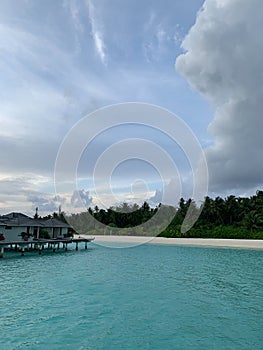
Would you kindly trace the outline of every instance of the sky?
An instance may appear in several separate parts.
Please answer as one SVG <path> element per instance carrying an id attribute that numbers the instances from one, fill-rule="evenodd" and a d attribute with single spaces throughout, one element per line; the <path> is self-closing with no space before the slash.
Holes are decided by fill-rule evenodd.
<path id="1" fill-rule="evenodd" d="M 180 178 L 182 190 L 178 195 L 191 196 L 193 188 L 191 167 L 183 149 L 160 130 L 155 130 L 144 125 L 119 125 L 100 132 L 87 146 L 80 157 L 75 190 L 58 190 L 54 183 L 55 163 L 63 141 L 83 118 L 101 108 L 115 104 L 133 102 L 156 105 L 175 114 L 191 129 L 203 150 L 207 163 L 209 177 L 208 194 L 212 196 L 226 196 L 230 194 L 249 196 L 262 187 L 263 164 L 262 159 L 263 144 L 262 131 L 263 72 L 262 68 L 263 38 L 263 0 L 150 0 L 139 1 L 135 0 L 0 0 L 0 158 L 1 162 L 0 181 L 0 213 L 19 211 L 32 215 L 37 206 L 41 215 L 58 210 L 60 204 L 64 210 L 79 209 L 97 204 L 103 206 L 115 205 L 124 201 L 131 202 L 149 200 L 153 205 L 157 203 L 164 188 L 175 187 Z M 114 145 L 132 138 L 151 142 L 153 146 L 148 156 L 156 155 L 156 145 L 169 154 L 179 174 L 168 174 L 163 181 L 154 166 L 140 159 L 131 159 L 115 165 L 110 184 L 111 195 L 106 187 L 109 183 L 102 171 L 96 175 L 96 190 L 94 186 L 94 171 L 97 160 Z M 95 112 L 88 128 L 87 133 L 100 124 L 100 115 Z M 109 120 L 114 117 L 105 108 Z M 172 130 L 176 123 L 168 126 Z M 165 129 L 165 116 L 162 123 Z"/>

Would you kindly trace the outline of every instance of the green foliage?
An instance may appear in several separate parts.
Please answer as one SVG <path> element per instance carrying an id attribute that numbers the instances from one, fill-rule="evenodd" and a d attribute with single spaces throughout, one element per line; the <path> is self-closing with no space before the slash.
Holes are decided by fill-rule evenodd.
<path id="1" fill-rule="evenodd" d="M 48 231 L 44 230 L 45 229 L 40 229 L 39 234 L 39 238 L 48 239 L 50 239 L 50 235 L 49 235 Z"/>
<path id="2" fill-rule="evenodd" d="M 198 209 L 194 202 L 190 199 L 186 200 L 181 198 L 177 208 L 160 204 L 153 209 L 146 201 L 140 207 L 137 204 L 131 205 L 124 203 L 116 207 L 111 207 L 108 209 L 101 209 L 97 206 L 93 209 L 89 208 L 87 212 L 77 214 L 73 214 L 65 218 L 67 222 L 71 224 L 78 233 L 91 234 L 104 234 L 108 235 L 113 234 L 116 227 L 122 229 L 117 234 L 140 235 L 145 235 L 151 233 L 152 237 L 160 232 L 160 223 L 162 223 L 162 227 L 167 227 L 158 236 L 169 237 L 220 238 L 255 239 L 263 239 L 263 191 L 257 191 L 256 195 L 249 198 L 241 197 L 229 196 L 224 199 L 218 196 L 214 199 L 207 196 L 202 204 L 202 211 L 198 220 L 192 228 L 183 234 L 180 229 L 187 212 L 190 218 L 192 217 Z M 191 213 L 188 212 L 191 203 Z"/>

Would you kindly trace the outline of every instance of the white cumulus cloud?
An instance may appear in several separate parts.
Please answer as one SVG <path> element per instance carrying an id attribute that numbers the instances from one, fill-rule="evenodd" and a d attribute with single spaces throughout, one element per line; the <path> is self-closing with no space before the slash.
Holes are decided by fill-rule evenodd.
<path id="1" fill-rule="evenodd" d="M 263 26 L 263 0 L 206 0 L 202 8 L 199 12 L 195 23 L 184 40 L 182 46 L 185 52 L 176 59 L 176 69 L 187 79 L 191 86 L 211 102 L 215 110 L 215 116 L 208 128 L 208 132 L 214 136 L 215 142 L 206 151 L 210 175 L 210 186 L 211 191 L 234 190 L 241 190 L 258 187 L 262 184 L 263 164 L 262 160 L 263 148 L 263 139 L 262 135 L 263 125 L 263 73 L 262 66 L 263 44 L 262 30 Z"/>

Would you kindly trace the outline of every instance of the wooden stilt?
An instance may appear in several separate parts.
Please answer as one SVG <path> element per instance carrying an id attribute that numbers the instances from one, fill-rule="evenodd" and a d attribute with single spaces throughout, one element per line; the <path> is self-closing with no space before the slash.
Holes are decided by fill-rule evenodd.
<path id="1" fill-rule="evenodd" d="M 94 239 L 83 239 L 81 237 L 77 238 L 69 239 L 68 238 L 52 240 L 50 239 L 41 239 L 33 241 L 28 242 L 20 241 L 22 240 L 8 242 L 4 243 L 5 242 L 0 242 L 0 258 L 2 258 L 4 254 L 7 250 L 16 251 L 20 252 L 23 257 L 27 251 L 31 252 L 33 250 L 37 251 L 40 255 L 45 248 L 52 249 L 54 253 L 58 248 L 58 250 L 62 248 L 66 251 L 68 250 L 68 244 L 76 244 L 75 249 L 77 252 L 79 249 L 79 243 L 85 243 L 85 250 L 89 249 L 88 248 L 88 243 Z"/>

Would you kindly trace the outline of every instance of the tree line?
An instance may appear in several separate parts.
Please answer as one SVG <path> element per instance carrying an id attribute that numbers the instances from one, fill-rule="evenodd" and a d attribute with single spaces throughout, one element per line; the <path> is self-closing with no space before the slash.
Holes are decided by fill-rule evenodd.
<path id="1" fill-rule="evenodd" d="M 72 225 L 76 232 L 84 234 L 114 234 L 114 227 L 120 228 L 118 234 L 143 235 L 157 235 L 165 237 L 184 237 L 207 238 L 232 238 L 255 239 L 263 239 L 263 191 L 257 191 L 256 194 L 250 197 L 238 197 L 231 195 L 225 198 L 217 197 L 215 198 L 205 197 L 202 206 L 202 210 L 198 219 L 192 228 L 183 234 L 181 231 L 181 226 L 188 210 L 191 204 L 192 212 L 199 209 L 192 199 L 185 200 L 181 197 L 177 208 L 160 204 L 153 209 L 146 201 L 140 206 L 136 204 L 131 205 L 124 203 L 119 206 L 102 209 L 97 206 L 88 208 L 87 212 L 72 214 L 68 216 L 61 214 L 61 217 Z M 160 223 L 166 222 L 167 220 L 167 224 L 164 229 L 161 229 Z M 155 218 L 158 211 L 158 219 Z M 171 216 L 173 220 L 168 220 Z"/>

